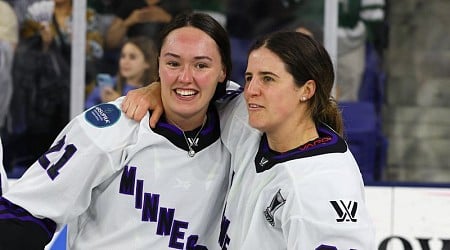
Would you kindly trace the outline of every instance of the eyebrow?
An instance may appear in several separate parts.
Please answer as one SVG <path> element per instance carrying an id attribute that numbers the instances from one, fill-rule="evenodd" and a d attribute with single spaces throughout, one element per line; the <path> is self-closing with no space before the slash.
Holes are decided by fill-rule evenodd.
<path id="1" fill-rule="evenodd" d="M 280 77 L 276 74 L 272 72 L 268 71 L 261 71 L 263 72 L 258 72 L 257 76 L 258 75 L 270 75 L 278 78 Z M 253 75 L 253 74 L 249 72 L 245 72 L 245 75 Z"/>
<path id="2" fill-rule="evenodd" d="M 204 60 L 213 61 L 211 57 L 205 56 L 195 56 L 194 59 L 197 60 Z M 166 53 L 162 56 L 166 57 L 164 56 L 169 56 L 177 58 L 182 58 L 178 55 L 173 53 L 167 52 L 169 53 Z"/>

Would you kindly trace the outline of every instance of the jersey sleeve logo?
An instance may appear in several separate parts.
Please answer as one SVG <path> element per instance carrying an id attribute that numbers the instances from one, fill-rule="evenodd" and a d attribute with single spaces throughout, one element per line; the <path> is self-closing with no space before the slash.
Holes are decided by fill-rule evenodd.
<path id="1" fill-rule="evenodd" d="M 96 127 L 101 128 L 107 127 L 111 126 L 118 121 L 121 115 L 121 111 L 115 105 L 108 103 L 104 103 L 93 107 L 87 111 L 86 111 L 85 115 L 85 119 L 91 124 Z"/>
<path id="2" fill-rule="evenodd" d="M 339 217 L 335 220 L 338 222 L 345 222 L 343 221 L 350 222 L 357 222 L 356 213 L 358 205 L 358 202 L 354 201 L 350 201 L 349 200 L 347 204 L 342 200 L 338 200 L 340 201 L 330 201 L 331 204 Z"/>
<path id="3" fill-rule="evenodd" d="M 281 192 L 281 188 L 274 196 L 269 206 L 265 209 L 264 214 L 266 219 L 269 223 L 270 225 L 275 226 L 274 214 L 280 207 L 284 205 L 286 201 L 282 195 Z"/>

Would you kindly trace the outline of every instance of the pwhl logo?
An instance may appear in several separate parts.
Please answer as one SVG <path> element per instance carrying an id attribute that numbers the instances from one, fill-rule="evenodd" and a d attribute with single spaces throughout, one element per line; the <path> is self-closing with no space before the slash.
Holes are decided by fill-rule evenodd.
<path id="1" fill-rule="evenodd" d="M 189 145 L 189 146 L 193 147 L 191 146 L 198 146 L 199 138 L 187 138 Z"/>
<path id="2" fill-rule="evenodd" d="M 275 226 L 274 214 L 277 209 L 278 209 L 286 203 L 286 201 L 284 197 L 283 197 L 281 193 L 281 188 L 274 196 L 269 206 L 265 209 L 264 214 L 267 221 L 273 226 Z"/>
<path id="3" fill-rule="evenodd" d="M 338 200 L 340 201 L 330 201 L 331 204 L 335 210 L 338 216 L 339 217 L 335 220 L 338 222 L 342 222 L 346 221 L 351 222 L 356 222 L 357 220 L 355 217 L 357 209 L 358 203 L 354 201 L 348 201 L 347 204 L 342 200 Z"/>

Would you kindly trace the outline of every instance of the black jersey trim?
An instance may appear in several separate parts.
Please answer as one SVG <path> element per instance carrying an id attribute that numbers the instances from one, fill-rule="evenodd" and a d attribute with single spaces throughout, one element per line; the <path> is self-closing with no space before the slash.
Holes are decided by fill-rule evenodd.
<path id="1" fill-rule="evenodd" d="M 48 218 L 40 219 L 33 216 L 26 210 L 21 207 L 16 205 L 3 197 L 0 197 L 0 230 L 2 233 L 1 245 L 9 245 L 9 242 L 20 244 L 27 244 L 30 246 L 43 244 L 44 247 L 52 238 L 56 230 L 56 223 Z M 19 239 L 23 240 L 25 237 L 27 242 L 18 242 L 14 239 Z M 27 248 L 30 249 L 37 249 L 35 248 Z"/>
<path id="2" fill-rule="evenodd" d="M 197 146 L 193 146 L 193 148 L 197 153 L 206 148 L 212 144 L 220 138 L 220 125 L 218 113 L 216 108 L 214 105 L 210 105 L 207 112 L 207 118 L 206 123 L 198 137 L 199 139 Z M 184 137 L 183 133 L 180 129 L 166 121 L 165 117 L 161 117 L 160 121 L 157 124 L 155 129 L 152 129 L 154 132 L 163 136 L 176 146 L 188 152 L 189 150 L 188 146 Z M 202 127 L 201 126 L 191 131 L 185 131 L 186 137 L 194 137 L 200 129 Z"/>
<path id="3" fill-rule="evenodd" d="M 261 138 L 258 151 L 254 161 L 256 168 L 256 172 L 260 173 L 270 169 L 276 164 L 296 159 L 332 153 L 343 153 L 347 151 L 347 145 L 343 139 L 335 132 L 331 129 L 324 125 L 319 125 L 318 127 L 319 138 L 310 141 L 296 148 L 283 153 L 276 152 L 270 149 L 267 140 L 266 133 Z"/>

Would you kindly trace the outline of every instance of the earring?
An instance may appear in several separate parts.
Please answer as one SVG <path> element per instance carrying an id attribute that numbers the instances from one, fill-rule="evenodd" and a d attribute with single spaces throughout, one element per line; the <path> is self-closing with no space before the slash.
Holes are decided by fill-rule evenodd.
<path id="1" fill-rule="evenodd" d="M 306 96 L 302 96 L 301 99 L 301 101 L 305 102 L 307 100 Z"/>

